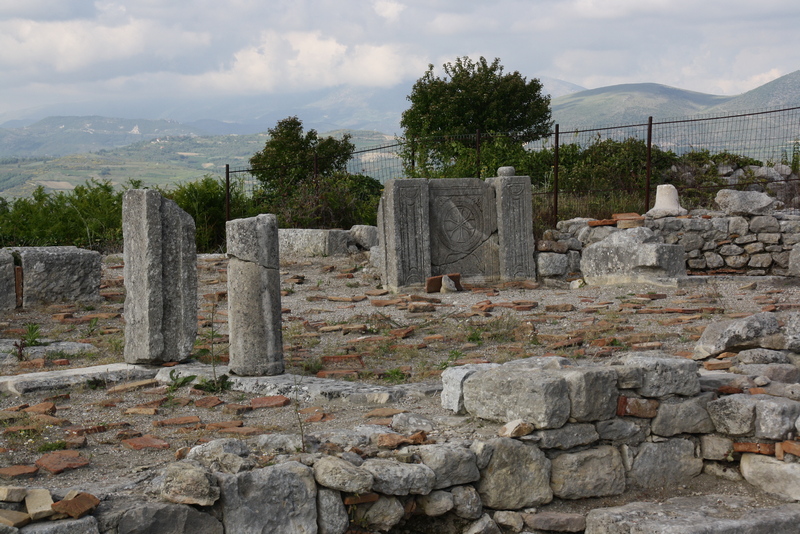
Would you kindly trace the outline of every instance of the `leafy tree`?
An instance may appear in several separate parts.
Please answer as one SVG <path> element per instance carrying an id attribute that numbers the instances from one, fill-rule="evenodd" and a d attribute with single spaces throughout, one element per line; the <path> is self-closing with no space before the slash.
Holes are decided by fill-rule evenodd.
<path id="1" fill-rule="evenodd" d="M 350 141 L 350 135 L 346 134 L 340 139 L 329 137 L 321 139 L 313 128 L 304 134 L 302 123 L 298 117 L 293 116 L 279 121 L 275 127 L 268 130 L 270 137 L 264 148 L 251 157 L 250 162 L 253 169 L 252 173 L 261 183 L 265 197 L 271 200 L 289 196 L 298 185 L 314 176 L 327 176 L 337 172 L 344 172 L 355 147 Z"/>
<path id="2" fill-rule="evenodd" d="M 467 57 L 459 57 L 454 62 L 443 65 L 445 77 L 435 76 L 433 64 L 414 85 L 408 99 L 412 106 L 403 112 L 401 122 L 407 142 L 403 156 L 407 174 L 411 176 L 440 176 L 445 177 L 474 175 L 478 158 L 475 139 L 476 132 L 489 135 L 481 141 L 481 161 L 488 157 L 493 166 L 501 156 L 523 157 L 522 145 L 548 134 L 551 124 L 550 97 L 542 94 L 542 83 L 537 79 L 528 80 L 517 71 L 507 74 L 497 57 L 491 64 L 482 56 L 476 63 Z M 495 134 L 513 132 L 512 145 L 495 146 Z M 514 163 L 505 161 L 502 165 Z"/>

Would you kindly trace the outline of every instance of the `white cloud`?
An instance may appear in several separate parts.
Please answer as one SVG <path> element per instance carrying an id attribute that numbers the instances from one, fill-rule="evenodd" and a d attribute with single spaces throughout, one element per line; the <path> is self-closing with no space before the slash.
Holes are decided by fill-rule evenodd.
<path id="1" fill-rule="evenodd" d="M 373 4 L 373 8 L 378 15 L 387 20 L 393 22 L 397 20 L 402 12 L 406 9 L 406 6 L 398 2 L 391 0 L 375 0 Z"/>

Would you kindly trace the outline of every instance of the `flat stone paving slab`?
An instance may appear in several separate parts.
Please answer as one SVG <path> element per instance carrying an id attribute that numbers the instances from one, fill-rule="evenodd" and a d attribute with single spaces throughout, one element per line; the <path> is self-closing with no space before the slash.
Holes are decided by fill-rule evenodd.
<path id="1" fill-rule="evenodd" d="M 764 534 L 797 534 L 800 523 L 800 504 L 791 504 L 770 508 L 759 508 L 751 498 L 726 495 L 708 495 L 704 496 L 672 498 L 662 503 L 638 502 L 617 507 L 594 509 L 587 514 L 585 534 L 729 534 L 733 533 Z"/>
<path id="2" fill-rule="evenodd" d="M 4 377 L 0 377 L 0 392 L 16 395 L 22 395 L 36 392 L 70 388 L 84 384 L 91 380 L 100 380 L 111 383 L 152 378 L 159 372 L 159 368 L 121 363 L 105 365 L 26 374 Z"/>

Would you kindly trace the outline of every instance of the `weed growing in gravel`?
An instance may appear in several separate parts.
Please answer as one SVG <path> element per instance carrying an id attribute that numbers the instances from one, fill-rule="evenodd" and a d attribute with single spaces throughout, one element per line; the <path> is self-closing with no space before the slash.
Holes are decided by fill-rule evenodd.
<path id="1" fill-rule="evenodd" d="M 94 317 L 90 319 L 84 332 L 84 336 L 88 338 L 94 335 L 98 328 L 98 318 Z"/>
<path id="2" fill-rule="evenodd" d="M 323 369 L 323 361 L 319 358 L 315 357 L 303 361 L 301 367 L 304 373 L 305 374 L 314 376 L 318 373 Z"/>
<path id="3" fill-rule="evenodd" d="M 31 347 L 38 346 L 42 345 L 41 338 L 40 325 L 33 323 L 25 323 L 25 332 L 22 336 L 22 339 L 27 347 Z"/>
<path id="4" fill-rule="evenodd" d="M 405 382 L 408 376 L 402 370 L 398 368 L 393 368 L 395 369 L 390 369 L 384 372 L 382 377 L 384 381 L 393 384 L 397 384 Z"/>
<path id="5" fill-rule="evenodd" d="M 37 448 L 37 452 L 42 453 L 50 452 L 59 450 L 63 450 L 67 448 L 66 442 L 62 440 L 51 442 L 47 442 L 41 445 Z"/>

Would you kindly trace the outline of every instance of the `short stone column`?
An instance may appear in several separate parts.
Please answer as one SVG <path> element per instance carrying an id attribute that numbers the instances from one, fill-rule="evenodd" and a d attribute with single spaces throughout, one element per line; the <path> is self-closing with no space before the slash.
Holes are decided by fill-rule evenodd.
<path id="1" fill-rule="evenodd" d="M 194 220 L 174 202 L 163 197 L 156 190 L 127 190 L 123 196 L 124 281 L 126 289 L 125 309 L 125 337 L 124 360 L 132 364 L 155 364 L 188 359 L 192 351 L 197 331 L 197 267 Z"/>
<path id="2" fill-rule="evenodd" d="M 277 220 L 273 214 L 263 214 L 255 217 L 228 221 L 226 227 L 227 238 L 228 274 L 229 370 L 235 374 L 245 376 L 278 375 L 284 371 L 281 323 L 281 306 L 279 264 L 279 246 Z"/>
<path id="3" fill-rule="evenodd" d="M 500 167 L 498 171 L 498 177 L 489 178 L 485 181 L 495 189 L 498 233 L 499 239 L 499 264 L 501 280 L 534 280 L 536 276 L 536 264 L 534 258 L 535 243 L 533 233 L 532 187 L 530 176 L 515 176 L 515 167 Z"/>
<path id="4" fill-rule="evenodd" d="M 15 275 L 14 262 L 13 256 L 8 250 L 0 249 L 0 311 L 15 309 L 16 305 Z"/>
<path id="5" fill-rule="evenodd" d="M 667 217 L 675 217 L 685 215 L 689 212 L 680 206 L 678 192 L 674 185 L 669 184 L 657 185 L 655 206 L 644 215 L 655 219 Z"/>

